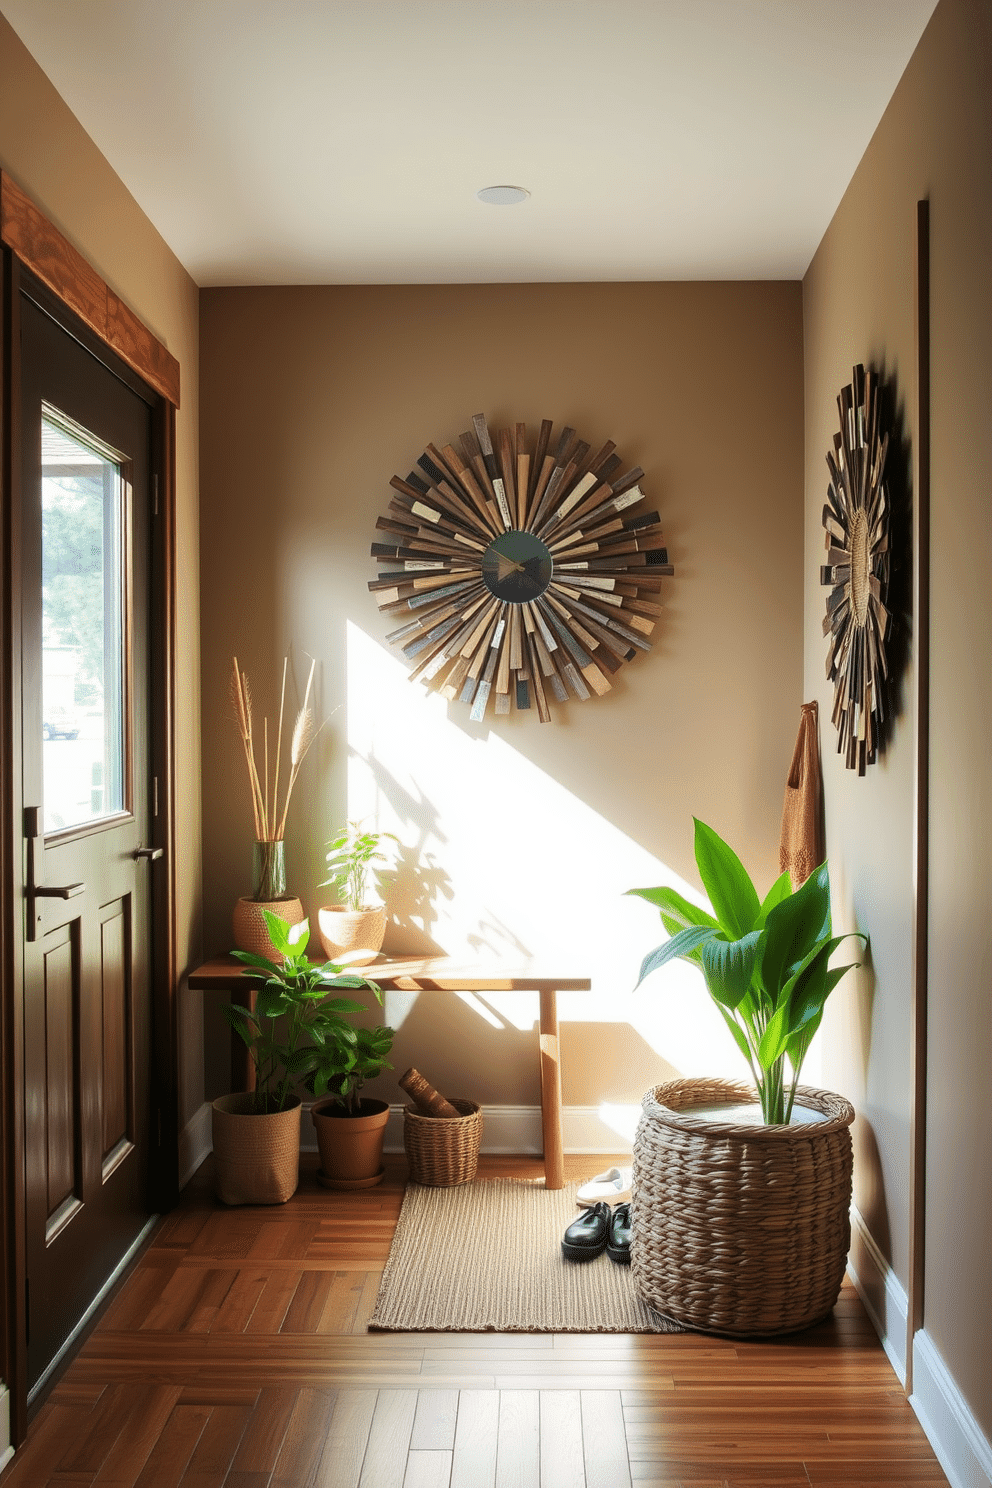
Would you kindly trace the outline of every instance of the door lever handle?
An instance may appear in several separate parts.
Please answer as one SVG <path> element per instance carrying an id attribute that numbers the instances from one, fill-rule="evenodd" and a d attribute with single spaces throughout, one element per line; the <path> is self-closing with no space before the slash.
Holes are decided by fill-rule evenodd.
<path id="1" fill-rule="evenodd" d="M 25 886 L 26 912 L 26 939 L 33 942 L 37 937 L 37 925 L 39 918 L 36 903 L 37 898 L 57 898 L 65 900 L 81 895 L 85 890 L 85 883 L 81 882 L 59 886 L 38 885 L 35 880 L 35 866 L 36 842 L 42 834 L 39 808 L 32 807 L 24 809 L 24 833 L 27 840 Z"/>
<path id="2" fill-rule="evenodd" d="M 160 847 L 147 847 L 138 847 L 132 855 L 135 861 L 143 859 L 151 861 L 160 859 L 164 854 L 164 849 Z"/>

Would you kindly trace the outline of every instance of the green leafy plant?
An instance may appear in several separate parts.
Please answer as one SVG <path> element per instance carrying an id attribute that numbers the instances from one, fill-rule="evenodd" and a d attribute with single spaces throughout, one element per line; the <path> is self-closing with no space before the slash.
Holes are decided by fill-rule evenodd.
<path id="1" fill-rule="evenodd" d="M 387 1060 L 395 1034 L 392 1028 L 379 1026 L 372 1028 L 360 1027 L 350 1030 L 355 1036 L 354 1043 L 340 1038 L 336 1030 L 315 1029 L 315 1068 L 304 1077 L 307 1087 L 317 1098 L 326 1095 L 334 1099 L 351 1114 L 360 1114 L 361 1090 L 366 1081 L 376 1077 L 385 1069 L 393 1068 Z"/>
<path id="2" fill-rule="evenodd" d="M 846 972 L 861 963 L 830 969 L 827 961 L 846 937 L 832 935 L 828 865 L 824 863 L 793 893 L 788 873 L 782 873 L 762 902 L 739 858 L 714 830 L 695 818 L 695 860 L 714 913 L 699 909 L 670 887 L 628 890 L 658 907 L 663 925 L 671 938 L 644 958 L 638 983 L 674 958 L 686 959 L 702 970 L 707 988 L 750 1067 L 766 1124 L 785 1124 L 790 1120 L 801 1068 L 821 1019 L 826 998 Z M 867 937 L 853 931 L 851 935 L 867 944 Z M 786 1060 L 793 1076 L 787 1081 Z"/>
<path id="3" fill-rule="evenodd" d="M 362 1083 L 385 1067 L 385 1057 L 392 1040 L 392 1029 L 368 1030 L 354 1027 L 348 1016 L 368 1011 L 364 1003 L 329 995 L 336 990 L 370 989 L 381 1004 L 381 991 L 375 983 L 355 973 L 344 973 L 333 961 L 318 965 L 308 959 L 309 922 L 292 926 L 269 911 L 263 911 L 270 941 L 282 958 L 281 964 L 251 952 L 234 951 L 233 955 L 255 972 L 266 975 L 253 1010 L 235 1002 L 222 1005 L 228 1021 L 249 1049 L 256 1076 L 255 1109 L 260 1113 L 284 1109 L 296 1083 L 320 1094 L 331 1092 L 347 1106 Z"/>
<path id="4" fill-rule="evenodd" d="M 322 884 L 332 884 L 337 890 L 341 900 L 348 910 L 358 912 L 366 908 L 369 879 L 373 880 L 377 889 L 381 892 L 386 874 L 380 865 L 388 862 L 388 855 L 380 848 L 384 840 L 398 841 L 394 834 L 387 832 L 363 831 L 361 822 L 349 822 L 328 845 L 326 859 L 329 875 Z"/>

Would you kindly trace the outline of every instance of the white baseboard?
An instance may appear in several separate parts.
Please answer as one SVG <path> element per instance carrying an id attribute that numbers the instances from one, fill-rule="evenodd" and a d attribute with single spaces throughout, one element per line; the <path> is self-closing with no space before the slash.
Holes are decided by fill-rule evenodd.
<path id="1" fill-rule="evenodd" d="M 543 1149 L 541 1107 L 487 1106 L 483 1108 L 482 1152 L 497 1155 L 539 1155 Z M 563 1146 L 566 1153 L 615 1154 L 631 1150 L 631 1142 L 605 1124 L 597 1107 L 571 1107 L 562 1109 Z M 403 1105 L 391 1105 L 383 1151 L 394 1153 L 403 1152 Z M 312 1124 L 307 1118 L 308 1105 L 305 1105 L 301 1149 L 314 1152 L 316 1145 Z"/>
<path id="2" fill-rule="evenodd" d="M 211 1104 L 205 1101 L 179 1134 L 179 1180 L 180 1188 L 184 1187 L 200 1165 L 212 1150 L 211 1119 Z"/>
<path id="3" fill-rule="evenodd" d="M 483 1108 L 483 1137 L 481 1151 L 492 1154 L 539 1155 L 543 1149 L 541 1107 L 488 1106 Z M 606 1122 L 599 1107 L 565 1107 L 563 1111 L 563 1144 L 566 1154 L 618 1154 L 631 1150 L 631 1140 Z M 211 1150 L 211 1106 L 205 1102 L 180 1134 L 179 1168 L 181 1185 L 185 1184 Z M 403 1152 L 403 1105 L 391 1106 L 384 1149 L 387 1153 Z M 301 1151 L 316 1151 L 316 1142 L 312 1124 L 307 1115 L 309 1105 L 305 1103 L 301 1137 Z"/>
<path id="4" fill-rule="evenodd" d="M 915 1334 L 913 1352 L 913 1392 L 910 1402 L 932 1446 L 941 1466 L 953 1488 L 989 1488 L 992 1483 L 992 1446 L 979 1427 L 966 1401 L 931 1338 L 924 1329 Z"/>
<path id="5" fill-rule="evenodd" d="M 14 1456 L 14 1451 L 10 1441 L 10 1401 L 9 1392 L 4 1384 L 0 1381 L 0 1472 Z"/>
<path id="6" fill-rule="evenodd" d="M 851 1206 L 852 1241 L 848 1264 L 848 1270 L 901 1385 L 906 1385 L 906 1336 L 908 1320 L 908 1296 L 897 1276 L 879 1249 L 858 1209 Z"/>
<path id="7" fill-rule="evenodd" d="M 943 1470 L 953 1488 L 992 1488 L 992 1446 L 981 1430 L 956 1383 L 925 1328 L 916 1333 L 913 1343 L 913 1392 L 910 1401 Z M 904 1385 L 906 1376 L 907 1293 L 877 1246 L 858 1210 L 852 1207 L 852 1245 L 848 1269 L 895 1372 Z"/>

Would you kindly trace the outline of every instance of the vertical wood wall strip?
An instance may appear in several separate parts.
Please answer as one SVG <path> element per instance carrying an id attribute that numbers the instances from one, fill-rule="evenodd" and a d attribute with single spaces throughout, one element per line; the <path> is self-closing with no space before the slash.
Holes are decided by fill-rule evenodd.
<path id="1" fill-rule="evenodd" d="M 916 426 L 913 519 L 913 609 L 916 637 L 912 703 L 916 742 L 913 813 L 913 967 L 911 1033 L 911 1077 L 909 1273 L 905 1390 L 910 1396 L 913 1389 L 913 1343 L 916 1332 L 924 1326 L 925 1269 L 929 854 L 929 850 L 930 476 L 930 276 L 929 201 L 917 203 L 916 262 Z"/>
<path id="2" fill-rule="evenodd" d="M 164 401 L 154 414 L 153 470 L 158 474 L 157 513 L 152 513 L 152 603 L 154 608 L 151 675 L 161 681 L 152 689 L 151 768 L 158 784 L 151 822 L 151 844 L 165 848 L 163 871 L 153 878 L 155 942 L 152 947 L 153 1006 L 152 1015 L 153 1062 L 151 1146 L 156 1152 L 153 1202 L 158 1209 L 171 1209 L 179 1196 L 179 1031 L 177 888 L 179 865 L 175 802 L 177 745 L 175 709 L 177 636 L 176 511 L 176 409 Z"/>
<path id="3" fill-rule="evenodd" d="M 20 669 L 20 382 L 18 349 L 20 340 L 20 265 L 13 252 L 0 248 L 2 275 L 2 308 L 0 314 L 0 513 L 2 517 L 2 647 L 0 709 L 2 732 L 0 784 L 2 915 L 2 962 L 0 966 L 0 1044 L 3 1093 L 2 1207 L 4 1214 L 2 1238 L 5 1297 L 4 1376 L 10 1392 L 12 1443 L 19 1446 L 27 1431 L 25 1262 L 23 1055 L 23 881 L 21 861 L 23 844 L 21 776 Z"/>

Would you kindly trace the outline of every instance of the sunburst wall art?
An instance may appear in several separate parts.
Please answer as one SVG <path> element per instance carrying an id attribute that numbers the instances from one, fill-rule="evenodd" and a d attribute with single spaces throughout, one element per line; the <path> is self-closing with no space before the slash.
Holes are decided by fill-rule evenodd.
<path id="1" fill-rule="evenodd" d="M 611 441 L 594 454 L 569 426 L 556 437 L 552 422 L 545 419 L 532 444 L 525 423 L 491 433 L 481 413 L 456 445 L 428 445 L 411 475 L 391 478 L 392 501 L 375 525 L 384 538 L 371 546 L 381 572 L 369 585 L 381 609 L 403 622 L 387 636 L 413 664 L 412 675 L 448 698 L 470 704 L 472 720 L 483 721 L 491 699 L 495 716 L 535 708 L 542 723 L 551 719 L 551 704 L 607 693 L 620 666 L 649 648 L 661 609 L 659 595 L 663 577 L 672 574 L 657 511 L 645 511 L 639 466 L 626 473 Z"/>
<path id="2" fill-rule="evenodd" d="M 822 632 L 829 640 L 825 674 L 834 684 L 833 722 L 838 731 L 838 752 L 844 753 L 846 766 L 861 773 L 875 760 L 884 716 L 884 688 L 888 673 L 885 648 L 891 620 L 885 604 L 889 577 L 889 505 L 884 479 L 889 434 L 881 429 L 881 401 L 877 376 L 858 364 L 838 399 L 840 426 L 827 457 L 830 479 L 822 515 L 828 561 L 821 569 L 821 583 L 830 586 Z"/>

